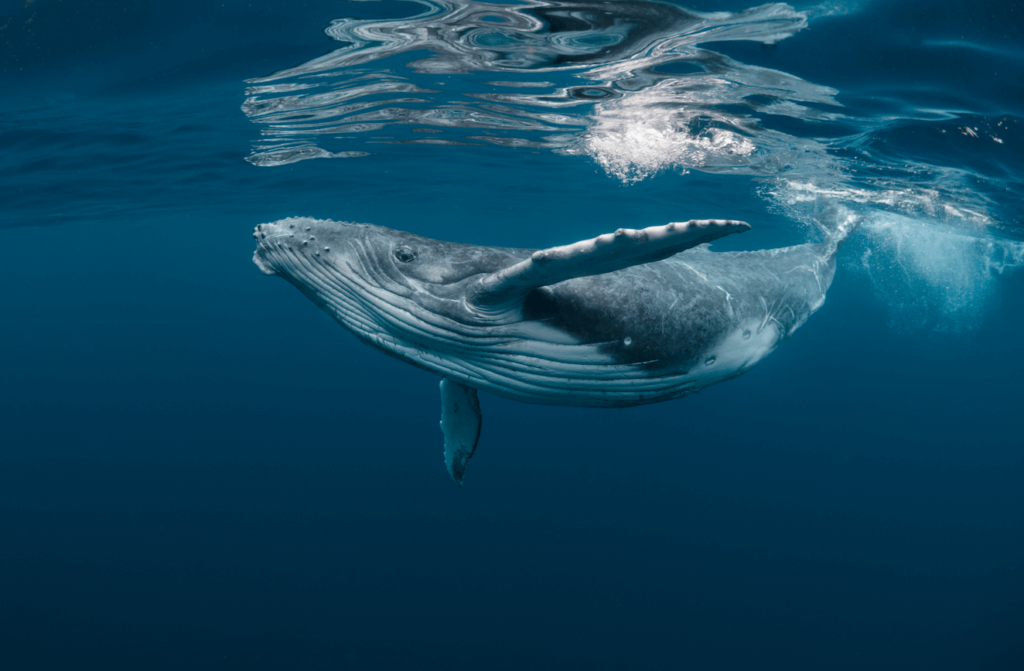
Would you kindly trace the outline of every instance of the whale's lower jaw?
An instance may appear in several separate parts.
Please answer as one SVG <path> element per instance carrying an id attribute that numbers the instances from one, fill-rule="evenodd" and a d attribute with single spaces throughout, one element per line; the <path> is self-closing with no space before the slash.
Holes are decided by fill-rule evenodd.
<path id="1" fill-rule="evenodd" d="M 276 269 L 265 260 L 261 255 L 261 250 L 257 249 L 253 256 L 253 262 L 265 275 L 274 276 L 279 274 Z"/>

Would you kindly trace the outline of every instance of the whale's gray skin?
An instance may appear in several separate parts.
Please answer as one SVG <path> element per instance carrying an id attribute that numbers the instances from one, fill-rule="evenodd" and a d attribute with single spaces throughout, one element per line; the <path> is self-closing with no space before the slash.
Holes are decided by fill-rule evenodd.
<path id="1" fill-rule="evenodd" d="M 772 351 L 822 305 L 834 272 L 839 239 L 755 252 L 714 253 L 703 243 L 750 228 L 745 222 L 718 220 L 693 221 L 637 230 L 624 229 L 594 239 L 541 251 L 478 246 L 440 241 L 378 226 L 301 218 L 292 218 L 257 226 L 254 261 L 265 274 L 283 276 L 357 338 L 379 350 L 442 376 L 442 419 L 449 472 L 461 484 L 466 462 L 475 448 L 480 428 L 477 388 L 523 402 L 600 407 L 622 407 L 674 399 L 743 373 Z"/>

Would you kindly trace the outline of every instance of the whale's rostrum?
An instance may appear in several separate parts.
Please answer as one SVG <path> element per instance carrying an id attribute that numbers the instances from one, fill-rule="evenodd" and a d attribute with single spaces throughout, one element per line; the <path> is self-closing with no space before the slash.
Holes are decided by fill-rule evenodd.
<path id="1" fill-rule="evenodd" d="M 747 223 L 729 220 L 697 220 L 635 230 L 625 229 L 568 245 L 541 250 L 488 247 L 441 241 L 378 226 L 303 218 L 291 218 L 257 226 L 254 261 L 265 274 L 283 276 L 362 342 L 442 377 L 442 426 L 448 471 L 459 484 L 480 432 L 479 389 L 524 402 L 599 407 L 622 407 L 678 398 L 745 372 L 796 330 L 823 302 L 834 273 L 839 236 L 826 242 L 750 252 L 713 253 L 706 242 L 750 229 Z"/>

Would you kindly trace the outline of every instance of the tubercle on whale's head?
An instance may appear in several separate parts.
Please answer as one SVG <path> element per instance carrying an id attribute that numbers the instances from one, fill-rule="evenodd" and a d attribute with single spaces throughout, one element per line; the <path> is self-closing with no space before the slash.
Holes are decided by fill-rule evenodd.
<path id="1" fill-rule="evenodd" d="M 378 227 L 300 217 L 295 217 L 258 225 L 252 235 L 259 242 L 252 261 L 266 274 L 282 276 L 305 291 L 317 285 L 329 285 L 339 281 L 357 280 L 378 287 L 383 279 L 366 263 L 380 255 L 375 250 L 381 246 L 377 232 Z"/>
<path id="2" fill-rule="evenodd" d="M 410 298 L 416 290 L 396 267 L 403 262 L 396 258 L 391 231 L 377 226 L 306 218 L 290 218 L 257 226 L 253 234 L 258 243 L 253 260 L 264 274 L 281 276 L 341 325 L 367 343 L 386 350 L 393 333 L 405 330 L 405 323 L 414 319 L 415 306 Z"/>
<path id="3" fill-rule="evenodd" d="M 433 293 L 446 294 L 445 287 L 459 285 L 517 262 L 520 258 L 511 251 L 442 241 L 380 226 L 294 217 L 256 226 L 253 235 L 259 244 L 252 260 L 265 274 L 292 277 L 307 261 L 319 266 L 329 266 L 332 274 L 352 276 L 373 286 L 406 294 L 415 286 Z"/>

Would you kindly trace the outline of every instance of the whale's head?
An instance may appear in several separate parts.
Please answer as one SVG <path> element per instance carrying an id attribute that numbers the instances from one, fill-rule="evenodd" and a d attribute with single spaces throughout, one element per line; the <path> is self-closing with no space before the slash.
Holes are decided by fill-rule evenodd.
<path id="1" fill-rule="evenodd" d="M 453 324 L 473 324 L 479 316 L 465 300 L 466 293 L 482 277 L 515 263 L 522 258 L 523 252 L 440 241 L 384 227 L 306 218 L 290 218 L 257 226 L 253 233 L 258 244 L 253 260 L 264 274 L 282 276 L 353 333 L 377 346 L 396 338 L 429 345 L 431 337 L 443 339 Z"/>
<path id="2" fill-rule="evenodd" d="M 266 274 L 281 276 L 315 299 L 319 296 L 325 297 L 344 287 L 350 290 L 384 290 L 401 294 L 407 293 L 410 288 L 400 267 L 415 260 L 416 254 L 400 240 L 401 232 L 370 225 L 296 217 L 258 225 L 252 233 L 258 244 L 252 261 Z"/>

